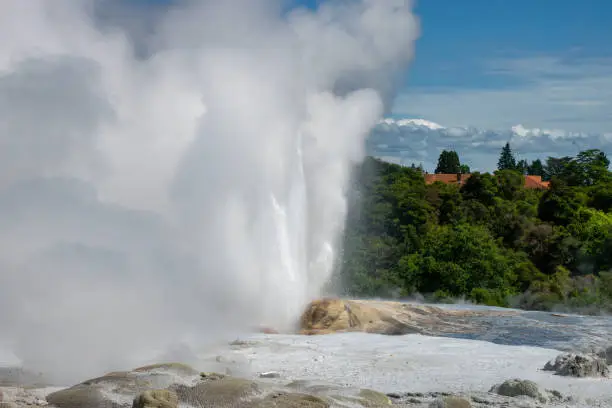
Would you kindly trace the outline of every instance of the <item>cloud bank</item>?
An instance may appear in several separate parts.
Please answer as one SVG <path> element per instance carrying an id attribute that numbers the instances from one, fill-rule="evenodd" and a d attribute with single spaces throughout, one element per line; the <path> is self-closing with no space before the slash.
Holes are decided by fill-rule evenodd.
<path id="1" fill-rule="evenodd" d="M 350 165 L 364 156 L 364 141 L 393 98 L 394 80 L 411 59 L 418 28 L 408 0 L 329 1 L 315 10 L 297 9 L 285 14 L 281 0 L 216 0 L 184 1 L 150 12 L 146 7 L 137 12 L 125 3 L 108 0 L 5 1 L 0 9 L 0 113 L 0 345 L 10 348 L 28 367 L 54 374 L 57 381 L 70 382 L 105 371 L 126 368 L 139 354 L 184 343 L 201 343 L 252 324 L 286 325 L 329 278 L 346 210 L 344 193 Z"/>
<path id="2" fill-rule="evenodd" d="M 413 164 L 422 164 L 426 170 L 433 172 L 441 150 L 453 149 L 457 151 L 462 161 L 470 166 L 472 170 L 487 171 L 495 170 L 501 148 L 509 141 L 517 158 L 531 161 L 539 158 L 543 160 L 550 156 L 557 157 L 572 156 L 580 151 L 593 148 L 601 149 L 612 156 L 612 133 L 597 133 L 575 132 L 551 129 L 528 128 L 519 124 L 507 129 L 497 130 L 472 127 L 445 127 L 440 124 L 422 119 L 393 119 L 387 118 L 379 122 L 372 132 L 367 142 L 368 153 L 391 162 L 408 165 Z"/>
<path id="3" fill-rule="evenodd" d="M 429 86 L 413 86 L 403 90 L 394 103 L 393 114 L 399 117 L 407 116 L 428 118 L 449 127 L 463 127 L 474 126 L 484 129 L 509 129 L 520 122 L 530 128 L 562 129 L 569 132 L 606 133 L 612 132 L 612 57 L 596 58 L 570 54 L 537 56 L 527 54 L 475 61 L 474 68 L 484 84 L 489 80 L 499 82 L 498 86 L 476 87 L 477 83 L 459 87 Z M 441 77 L 449 74 L 442 71 L 446 67 L 431 67 Z"/>

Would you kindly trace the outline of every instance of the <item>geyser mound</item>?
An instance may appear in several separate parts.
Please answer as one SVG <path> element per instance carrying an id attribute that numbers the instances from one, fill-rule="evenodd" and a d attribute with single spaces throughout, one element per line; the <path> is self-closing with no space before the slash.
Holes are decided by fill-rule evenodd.
<path id="1" fill-rule="evenodd" d="M 394 80 L 411 58 L 418 27 L 407 0 L 328 1 L 315 10 L 297 9 L 287 12 L 281 0 L 180 1 L 156 6 L 110 0 L 69 1 L 2 1 L 0 33 L 5 40 L 0 47 L 0 263 L 0 344 L 13 350 L 26 366 L 55 374 L 60 381 L 70 382 L 100 372 L 138 364 L 141 354 L 208 340 L 241 328 L 262 324 L 281 328 L 296 320 L 305 304 L 317 294 L 332 272 L 346 210 L 345 190 L 351 165 L 363 158 L 364 140 L 392 98 Z"/>

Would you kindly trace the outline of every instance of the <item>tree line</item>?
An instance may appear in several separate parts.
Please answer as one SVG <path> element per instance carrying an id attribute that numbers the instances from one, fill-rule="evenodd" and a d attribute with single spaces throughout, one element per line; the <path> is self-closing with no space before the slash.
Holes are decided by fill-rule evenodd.
<path id="1" fill-rule="evenodd" d="M 597 165 L 601 169 L 607 169 L 609 161 L 605 153 L 597 149 L 580 152 L 575 158 L 568 156 L 559 158 L 553 157 L 549 157 L 544 165 L 540 159 L 535 160 L 530 163 L 524 159 L 517 161 L 512 151 L 510 144 L 506 142 L 506 145 L 502 148 L 497 165 L 498 170 L 513 170 L 525 175 L 530 175 L 541 176 L 546 182 L 557 176 L 563 178 L 568 172 L 576 172 L 573 167 L 591 163 Z M 443 150 L 439 157 L 435 172 L 437 174 L 465 174 L 470 173 L 470 167 L 466 164 L 460 162 L 458 154 L 454 151 L 450 150 Z M 411 168 L 417 168 L 413 164 Z"/>
<path id="2" fill-rule="evenodd" d="M 432 302 L 462 297 L 481 304 L 543 310 L 557 308 L 599 310 L 612 308 L 612 175 L 606 155 L 598 149 L 582 151 L 574 157 L 547 158 L 546 162 L 516 160 L 508 143 L 500 153 L 497 170 L 493 174 L 476 172 L 462 185 L 435 183 L 426 186 L 422 168 L 401 166 L 369 157 L 354 172 L 340 274 L 347 296 L 409 297 L 419 293 Z M 469 173 L 468 166 L 460 163 L 457 152 L 443 151 L 438 162 L 436 173 Z M 551 182 L 548 190 L 524 189 L 524 174 L 539 175 Z"/>

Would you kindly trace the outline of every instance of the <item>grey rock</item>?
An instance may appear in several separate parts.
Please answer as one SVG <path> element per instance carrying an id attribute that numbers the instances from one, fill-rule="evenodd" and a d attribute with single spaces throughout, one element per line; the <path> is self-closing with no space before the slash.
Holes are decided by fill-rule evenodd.
<path id="1" fill-rule="evenodd" d="M 556 374 L 564 376 L 583 377 L 605 377 L 609 376 L 609 369 L 605 359 L 596 355 L 591 355 L 570 353 L 566 353 L 558 356 L 554 361 L 552 360 L 545 365 L 544 370 L 549 371 L 554 371 Z"/>
<path id="2" fill-rule="evenodd" d="M 542 402 L 546 401 L 546 397 L 541 392 L 538 385 L 534 382 L 529 380 L 511 379 L 499 384 L 497 384 L 492 387 L 489 392 L 504 396 L 512 397 L 525 396 L 542 401 Z"/>

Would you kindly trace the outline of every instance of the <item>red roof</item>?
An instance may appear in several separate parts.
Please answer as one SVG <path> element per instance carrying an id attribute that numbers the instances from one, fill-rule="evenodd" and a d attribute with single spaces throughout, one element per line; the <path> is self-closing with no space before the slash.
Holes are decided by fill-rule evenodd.
<path id="1" fill-rule="evenodd" d="M 525 178 L 525 188 L 534 189 L 548 189 L 551 182 L 543 181 L 541 176 L 530 175 L 526 175 Z"/>
<path id="2" fill-rule="evenodd" d="M 438 181 L 447 184 L 458 184 L 456 183 L 463 184 L 471 175 L 469 174 L 424 174 L 426 184 L 431 184 Z"/>
<path id="3" fill-rule="evenodd" d="M 462 185 L 470 178 L 471 174 L 424 174 L 426 185 L 432 184 L 435 182 L 441 182 L 447 184 L 457 184 Z M 528 189 L 548 189 L 551 182 L 543 181 L 542 180 L 541 176 L 530 175 L 526 175 L 524 187 Z"/>

